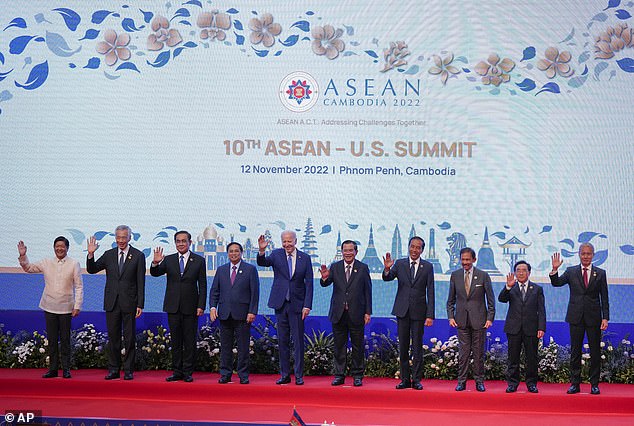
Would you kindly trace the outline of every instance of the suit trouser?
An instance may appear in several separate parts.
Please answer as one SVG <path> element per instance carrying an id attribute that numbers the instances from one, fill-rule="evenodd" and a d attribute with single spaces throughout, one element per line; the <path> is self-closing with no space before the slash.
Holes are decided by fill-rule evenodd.
<path id="1" fill-rule="evenodd" d="M 170 329 L 172 348 L 172 366 L 175 375 L 192 375 L 194 368 L 196 353 L 196 334 L 198 323 L 198 318 L 195 313 L 187 314 L 179 313 L 168 313 L 168 324 Z"/>
<path id="2" fill-rule="evenodd" d="M 294 348 L 294 373 L 296 378 L 303 378 L 304 358 L 304 322 L 302 319 L 302 313 L 293 313 L 290 304 L 287 300 L 280 309 L 276 309 L 277 330 L 279 341 L 280 371 L 281 376 L 286 377 L 290 375 L 290 340 L 292 336 Z"/>
<path id="3" fill-rule="evenodd" d="M 123 367 L 125 372 L 133 372 L 135 364 L 135 352 L 136 344 L 135 340 L 136 328 L 136 320 L 135 316 L 136 312 L 123 312 L 117 300 L 113 309 L 114 310 L 106 312 L 106 316 L 107 330 L 109 338 L 108 345 L 108 357 L 109 371 L 116 372 L 120 370 L 121 363 L 122 335 L 122 325 L 123 327 L 123 333 L 125 353 L 123 359 Z"/>
<path id="4" fill-rule="evenodd" d="M 362 378 L 364 373 L 364 366 L 365 354 L 363 342 L 364 324 L 354 324 L 351 319 L 348 311 L 344 310 L 343 314 L 338 322 L 332 323 L 334 342 L 334 375 L 338 377 L 345 377 L 345 373 L 347 349 L 348 335 L 350 338 L 352 349 L 350 375 L 355 378 Z"/>
<path id="5" fill-rule="evenodd" d="M 600 326 L 587 326 L 583 322 L 576 324 L 569 324 L 571 343 L 570 369 L 571 373 L 571 383 L 578 385 L 581 381 L 581 358 L 584 332 L 587 336 L 590 352 L 590 361 L 589 380 L 592 385 L 598 385 L 600 377 L 601 361 L 601 352 L 600 348 L 601 336 Z"/>
<path id="6" fill-rule="evenodd" d="M 71 314 L 56 314 L 45 311 L 45 321 L 48 340 L 49 366 L 49 370 L 59 370 L 59 357 L 60 353 L 58 343 L 58 339 L 61 345 L 61 364 L 63 369 L 70 369 L 70 342 L 71 320 Z"/>
<path id="7" fill-rule="evenodd" d="M 399 347 L 400 369 L 401 380 L 410 381 L 410 377 L 415 382 L 421 382 L 423 374 L 423 354 L 422 343 L 424 331 L 424 320 L 416 320 L 410 319 L 409 314 L 404 317 L 397 317 L 397 330 L 399 342 Z M 413 371 L 411 374 L 409 362 L 410 358 L 410 341 L 411 343 L 411 350 L 413 362 Z"/>
<path id="8" fill-rule="evenodd" d="M 250 325 L 244 320 L 240 320 L 234 319 L 230 316 L 228 320 L 220 320 L 220 344 L 221 346 L 220 373 L 222 377 L 231 377 L 233 370 L 233 345 L 235 336 L 237 346 L 237 372 L 240 379 L 248 379 L 249 373 L 249 355 Z"/>
<path id="9" fill-rule="evenodd" d="M 538 377 L 538 339 L 536 335 L 527 335 L 520 331 L 520 333 L 514 334 L 507 334 L 508 344 L 507 382 L 510 385 L 517 386 L 520 381 L 520 357 L 522 346 L 524 347 L 526 363 L 526 382 L 527 386 L 536 385 Z"/>
<path id="10" fill-rule="evenodd" d="M 467 381 L 470 356 L 473 355 L 473 375 L 476 382 L 484 382 L 484 351 L 486 331 L 484 327 L 476 329 L 467 326 L 458 329 L 459 352 L 458 357 L 458 382 L 463 383 Z"/>

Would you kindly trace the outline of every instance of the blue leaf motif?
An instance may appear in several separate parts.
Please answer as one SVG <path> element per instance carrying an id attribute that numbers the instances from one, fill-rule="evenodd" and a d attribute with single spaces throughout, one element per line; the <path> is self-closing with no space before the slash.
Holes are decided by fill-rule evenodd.
<path id="1" fill-rule="evenodd" d="M 493 87 L 495 88 L 491 89 L 489 93 L 493 95 L 499 95 L 501 92 L 499 87 Z"/>
<path id="2" fill-rule="evenodd" d="M 286 224 L 282 221 L 277 221 L 270 224 L 274 224 L 280 227 L 280 229 L 284 230 L 285 228 L 286 230 Z"/>
<path id="3" fill-rule="evenodd" d="M 163 228 L 164 229 L 171 230 L 176 232 L 177 231 L 179 230 L 174 226 L 168 226 Z"/>
<path id="4" fill-rule="evenodd" d="M 618 7 L 620 4 L 621 0 L 609 0 L 607 7 L 604 9 L 603 9 L 604 11 L 608 9 Z"/>
<path id="5" fill-rule="evenodd" d="M 245 37 L 234 32 L 234 33 L 236 37 L 236 44 L 239 45 L 243 45 L 245 41 Z"/>
<path id="6" fill-rule="evenodd" d="M 152 239 L 156 240 L 158 238 L 168 238 L 168 236 L 167 232 L 163 231 L 161 231 L 156 234 L 156 236 Z"/>
<path id="7" fill-rule="evenodd" d="M 616 11 L 616 17 L 622 20 L 626 20 L 630 18 L 631 18 L 632 15 L 626 10 L 622 9 L 620 9 Z"/>
<path id="8" fill-rule="evenodd" d="M 590 53 L 589 51 L 585 51 L 579 56 L 578 61 L 580 64 L 586 62 L 590 57 Z"/>
<path id="9" fill-rule="evenodd" d="M 595 77 L 598 81 L 599 80 L 599 76 L 604 70 L 608 68 L 609 64 L 606 62 L 601 62 L 596 65 L 594 71 Z"/>
<path id="10" fill-rule="evenodd" d="M 222 229 L 226 228 L 225 227 L 222 223 L 215 222 L 217 223 L 213 223 L 217 226 Z"/>
<path id="11" fill-rule="evenodd" d="M 539 234 L 546 233 L 550 232 L 552 230 L 552 226 L 550 225 L 544 225 L 542 229 L 539 233 Z"/>
<path id="12" fill-rule="evenodd" d="M 3 56 L 2 52 L 0 52 L 0 63 L 4 65 L 5 61 L 4 54 Z"/>
<path id="13" fill-rule="evenodd" d="M 174 48 L 173 54 L 173 58 L 175 58 L 179 56 L 185 48 L 183 47 L 179 47 L 175 49 Z"/>
<path id="14" fill-rule="evenodd" d="M 365 50 L 365 53 L 374 58 L 378 58 L 378 57 L 377 53 L 371 50 Z"/>
<path id="15" fill-rule="evenodd" d="M 231 8 L 227 10 L 226 13 L 232 14 L 236 14 L 240 12 L 238 10 L 234 8 Z"/>
<path id="16" fill-rule="evenodd" d="M 142 252 L 146 258 L 150 256 L 151 254 L 151 248 L 144 248 L 142 251 Z"/>
<path id="17" fill-rule="evenodd" d="M 72 31 L 76 31 L 77 27 L 81 21 L 81 17 L 74 11 L 70 9 L 66 8 L 58 8 L 53 10 L 59 13 L 63 18 L 67 27 Z"/>
<path id="18" fill-rule="evenodd" d="M 536 85 L 534 81 L 530 79 L 526 78 L 521 82 L 516 84 L 522 91 L 527 92 L 531 91 L 531 90 L 535 89 Z"/>
<path id="19" fill-rule="evenodd" d="M 21 84 L 16 81 L 14 82 L 16 86 L 22 88 L 26 90 L 32 90 L 36 89 L 42 85 L 46 81 L 49 71 L 48 60 L 33 67 L 30 72 L 27 81 L 23 84 Z"/>
<path id="20" fill-rule="evenodd" d="M 25 36 L 20 36 L 13 39 L 9 44 L 9 53 L 14 54 L 21 54 L 26 48 L 26 47 L 31 40 L 36 39 L 36 41 L 42 37 L 35 36 L 23 35 Z M 43 37 L 40 41 L 44 41 Z"/>
<path id="21" fill-rule="evenodd" d="M 605 250 L 597 251 L 594 255 L 592 262 L 593 266 L 599 266 L 601 265 L 607 260 L 608 256 L 608 251 L 607 249 Z"/>
<path id="22" fill-rule="evenodd" d="M 295 22 L 291 26 L 291 28 L 295 27 L 305 32 L 309 32 L 310 30 L 310 25 L 308 21 L 303 20 Z"/>
<path id="23" fill-rule="evenodd" d="M 76 50 L 72 50 L 68 45 L 64 38 L 59 34 L 46 31 L 46 42 L 47 46 L 51 52 L 58 56 L 63 57 L 69 57 L 81 50 L 81 44 Z"/>
<path id="24" fill-rule="evenodd" d="M 355 35 L 354 34 L 354 28 L 351 26 L 349 26 L 343 25 L 346 30 L 346 34 L 349 36 Z"/>
<path id="25" fill-rule="evenodd" d="M 243 224 L 238 223 L 239 227 L 239 231 L 242 232 L 246 232 L 247 229 L 246 225 L 241 225 Z"/>
<path id="26" fill-rule="evenodd" d="M 321 235 L 325 234 L 330 233 L 332 229 L 331 226 L 332 225 L 324 225 L 319 235 Z"/>
<path id="27" fill-rule="evenodd" d="M 234 20 L 233 23 L 234 28 L 241 31 L 243 30 L 243 24 L 238 20 Z"/>
<path id="28" fill-rule="evenodd" d="M 159 239 L 159 243 L 168 244 L 170 244 L 170 241 L 165 239 L 161 239 L 160 241 Z"/>
<path id="29" fill-rule="evenodd" d="M 298 42 L 299 36 L 297 35 L 290 35 L 285 41 L 281 41 L 280 43 L 285 46 L 288 47 L 292 46 Z"/>
<path id="30" fill-rule="evenodd" d="M 525 48 L 523 52 L 523 56 L 520 62 L 526 60 L 532 59 L 535 57 L 536 53 L 536 51 L 534 47 L 532 46 L 528 46 L 530 47 Z"/>
<path id="31" fill-rule="evenodd" d="M 575 29 L 573 28 L 567 37 L 560 41 L 560 43 L 565 43 L 569 41 L 574 37 L 575 33 Z"/>
<path id="32" fill-rule="evenodd" d="M 198 47 L 196 43 L 192 41 L 189 41 L 182 45 L 185 47 L 190 48 Z"/>
<path id="33" fill-rule="evenodd" d="M 281 55 L 282 53 L 282 51 L 281 50 L 277 51 L 274 55 L 275 57 L 276 55 L 276 57 Z"/>
<path id="34" fill-rule="evenodd" d="M 133 19 L 131 18 L 127 18 L 123 19 L 121 24 L 123 29 L 127 32 L 134 32 L 139 31 L 144 28 L 145 28 L 145 25 L 141 25 L 140 27 L 136 27 L 136 25 Z"/>
<path id="35" fill-rule="evenodd" d="M 88 29 L 83 37 L 79 39 L 79 41 L 87 39 L 89 40 L 93 40 L 97 38 L 100 32 L 99 30 L 95 29 Z"/>
<path id="36" fill-rule="evenodd" d="M 174 15 L 171 19 L 170 21 L 178 17 L 189 17 L 191 16 L 189 10 L 185 8 L 181 8 L 177 10 Z"/>
<path id="37" fill-rule="evenodd" d="M 86 66 L 82 67 L 85 69 L 98 69 L 100 65 L 100 58 L 98 57 L 93 57 L 91 58 L 90 58 Z"/>
<path id="38" fill-rule="evenodd" d="M 116 68 L 116 71 L 123 70 L 132 70 L 137 72 L 140 73 L 140 72 L 134 63 L 130 62 L 124 62 Z"/>
<path id="39" fill-rule="evenodd" d="M 549 260 L 544 260 L 534 269 L 541 271 L 545 270 L 550 267 L 551 263 Z"/>
<path id="40" fill-rule="evenodd" d="M 179 21 L 180 24 L 188 26 L 191 26 L 191 23 L 189 21 L 185 20 L 183 20 Z"/>
<path id="41" fill-rule="evenodd" d="M 252 47 L 252 48 L 255 52 L 257 56 L 262 57 L 266 57 L 268 55 L 269 51 L 270 50 L 259 50 Z"/>
<path id="42" fill-rule="evenodd" d="M 404 74 L 409 75 L 413 75 L 419 72 L 419 66 L 417 65 L 412 65 L 409 69 L 404 72 Z"/>
<path id="43" fill-rule="evenodd" d="M 583 76 L 585 76 L 588 72 L 588 66 L 586 65 L 584 65 L 584 71 L 580 74 Z"/>
<path id="44" fill-rule="evenodd" d="M 351 51 L 345 51 L 343 54 L 344 57 L 351 56 L 358 56 L 355 52 Z"/>
<path id="45" fill-rule="evenodd" d="M 462 68 L 462 71 L 466 73 L 470 73 L 471 72 L 470 69 L 466 68 Z"/>
<path id="46" fill-rule="evenodd" d="M 575 244 L 571 239 L 563 239 L 558 242 L 567 244 L 572 248 L 573 248 Z"/>
<path id="47" fill-rule="evenodd" d="M 346 222 L 345 222 L 349 229 L 354 230 L 356 230 L 359 226 L 358 224 L 354 224 Z"/>
<path id="48" fill-rule="evenodd" d="M 104 237 L 108 235 L 112 235 L 110 232 L 106 231 L 99 231 L 95 233 L 94 236 L 97 241 L 101 241 Z"/>
<path id="49" fill-rule="evenodd" d="M 502 226 L 505 227 L 503 228 L 509 230 L 510 228 L 510 226 L 506 225 Z"/>
<path id="50" fill-rule="evenodd" d="M 557 83 L 551 82 L 550 83 L 546 83 L 536 94 L 535 96 L 543 92 L 548 92 L 557 94 L 560 93 L 560 89 Z"/>
<path id="51" fill-rule="evenodd" d="M 581 243 L 586 243 L 592 240 L 595 236 L 599 235 L 599 233 L 590 231 L 586 231 L 579 234 L 578 238 L 578 242 Z"/>
<path id="52" fill-rule="evenodd" d="M 624 58 L 616 61 L 619 67 L 624 71 L 629 73 L 633 73 L 634 71 L 634 59 L 630 58 Z"/>
<path id="53" fill-rule="evenodd" d="M 98 10 L 92 14 L 91 22 L 95 24 L 101 24 L 106 18 L 108 16 L 113 13 L 112 11 L 104 10 Z"/>
<path id="54" fill-rule="evenodd" d="M 451 228 L 451 226 L 448 222 L 444 221 L 443 223 L 437 225 L 440 229 L 445 230 L 447 230 Z"/>
<path id="55" fill-rule="evenodd" d="M 186 4 L 197 5 L 197 6 L 202 8 L 202 3 L 198 0 L 190 0 L 183 4 Z"/>
<path id="56" fill-rule="evenodd" d="M 139 10 L 143 15 L 145 24 L 146 23 L 150 23 L 151 19 L 153 18 L 153 12 L 149 11 L 144 11 L 140 9 Z"/>
<path id="57" fill-rule="evenodd" d="M 490 235 L 496 237 L 502 240 L 506 238 L 506 234 L 503 232 L 499 231 L 492 234 Z"/>
<path id="58" fill-rule="evenodd" d="M 529 227 L 527 226 L 524 232 L 524 234 L 530 233 L 529 232 Z"/>
<path id="59" fill-rule="evenodd" d="M 86 239 L 85 234 L 81 231 L 77 229 L 66 229 L 66 231 L 70 233 L 71 236 L 75 243 L 79 245 L 83 244 L 84 240 Z"/>
<path id="60" fill-rule="evenodd" d="M 460 57 L 456 57 L 453 62 L 461 62 L 467 64 L 468 64 L 468 61 L 466 57 L 464 56 L 458 56 Z M 422 61 L 422 58 L 421 59 Z"/>
<path id="61" fill-rule="evenodd" d="M 148 65 L 150 65 L 154 67 L 162 67 L 167 64 L 170 58 L 170 52 L 169 50 L 160 53 L 154 62 L 146 61 Z"/>
<path id="62" fill-rule="evenodd" d="M 138 241 L 141 235 L 142 234 L 138 233 L 132 232 L 132 240 L 134 241 Z"/>
<path id="63" fill-rule="evenodd" d="M 11 70 L 5 73 L 0 72 L 0 82 L 4 80 L 13 70 L 12 68 Z M 7 91 L 2 92 L 3 93 Z M 9 99 L 4 99 L 7 100 Z M 1 98 L 0 100 L 2 100 Z"/>
<path id="64" fill-rule="evenodd" d="M 627 255 L 634 255 L 634 246 L 632 245 L 627 244 L 619 247 L 622 252 Z"/>
<path id="65" fill-rule="evenodd" d="M 27 28 L 27 26 L 26 22 L 23 18 L 19 17 L 17 17 L 12 20 L 7 27 L 5 27 L 3 31 L 5 31 L 9 28 L 13 27 L 22 28 L 22 29 Z"/>
<path id="66" fill-rule="evenodd" d="M 314 12 L 312 11 L 308 11 L 307 10 L 306 15 L 310 16 L 314 15 Z"/>
<path id="67" fill-rule="evenodd" d="M 582 75 L 574 77 L 569 80 L 568 85 L 573 88 L 577 88 L 582 86 L 586 81 L 588 77 L 588 75 L 583 75 L 582 73 Z M 587 70 L 587 65 L 586 67 L 586 72 Z"/>
<path id="68" fill-rule="evenodd" d="M 563 257 L 569 258 L 574 256 L 578 253 L 564 249 L 561 249 L 561 253 Z"/>

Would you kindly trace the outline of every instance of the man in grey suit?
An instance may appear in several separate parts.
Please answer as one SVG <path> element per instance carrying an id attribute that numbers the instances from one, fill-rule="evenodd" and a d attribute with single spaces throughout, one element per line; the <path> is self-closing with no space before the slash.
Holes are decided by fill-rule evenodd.
<path id="1" fill-rule="evenodd" d="M 591 394 L 600 394 L 599 386 L 601 355 L 600 345 L 601 341 L 601 332 L 607 330 L 609 318 L 608 286 L 605 270 L 592 265 L 592 260 L 594 256 L 594 247 L 589 243 L 580 244 L 579 251 L 580 265 L 567 268 L 563 275 L 558 276 L 558 268 L 563 264 L 559 252 L 552 255 L 552 270 L 550 274 L 551 284 L 555 287 L 560 287 L 568 284 L 570 293 L 569 302 L 565 321 L 569 323 L 571 344 L 570 370 L 571 374 L 571 385 L 568 390 L 568 394 L 580 393 L 581 356 L 584 333 L 587 337 L 590 350 L 590 369 L 589 380 L 591 384 Z"/>
<path id="2" fill-rule="evenodd" d="M 421 382 L 423 373 L 423 352 L 422 343 L 424 331 L 424 326 L 431 326 L 435 317 L 434 273 L 432 264 L 420 258 L 425 246 L 424 240 L 418 236 L 410 238 L 408 247 L 409 258 L 399 259 L 395 263 L 388 252 L 384 258 L 384 270 L 382 274 L 382 279 L 387 282 L 398 278 L 398 287 L 392 312 L 397 318 L 397 327 L 399 343 L 400 373 L 401 382 L 396 385 L 396 389 L 405 389 L 410 387 L 416 390 L 422 390 L 423 386 Z M 413 364 L 413 372 L 410 374 L 410 341 L 411 341 Z"/>
<path id="3" fill-rule="evenodd" d="M 543 338 L 546 326 L 546 316 L 544 295 L 542 288 L 529 280 L 531 265 L 522 260 L 513 265 L 515 273 L 508 273 L 506 284 L 498 296 L 498 300 L 503 303 L 509 303 L 504 329 L 508 342 L 507 379 L 507 393 L 512 393 L 516 391 L 520 380 L 520 357 L 522 345 L 524 348 L 526 363 L 526 384 L 529 393 L 538 393 L 537 385 L 538 375 L 538 345 L 539 339 Z"/>
<path id="4" fill-rule="evenodd" d="M 372 312 L 372 285 L 368 265 L 355 259 L 358 252 L 357 244 L 353 241 L 347 240 L 341 244 L 343 260 L 332 264 L 329 269 L 323 264 L 320 270 L 321 276 L 320 285 L 325 288 L 333 283 L 333 292 L 328 316 L 332 324 L 334 339 L 334 375 L 333 386 L 343 385 L 345 381 L 345 371 L 348 336 L 349 334 L 352 347 L 352 359 L 351 372 L 354 386 L 362 386 L 362 379 L 364 372 L 364 326 L 369 323 Z"/>
<path id="5" fill-rule="evenodd" d="M 473 373 L 476 384 L 476 391 L 485 392 L 484 379 L 484 366 L 486 331 L 492 324 L 495 316 L 495 300 L 490 278 L 486 272 L 473 267 L 476 257 L 475 251 L 471 248 L 465 246 L 460 252 L 462 268 L 453 272 L 450 277 L 449 292 L 447 303 L 447 316 L 451 327 L 457 327 L 457 332 L 459 344 L 458 369 L 458 383 L 455 391 L 462 391 L 466 390 L 466 384 L 470 357 L 473 355 Z"/>

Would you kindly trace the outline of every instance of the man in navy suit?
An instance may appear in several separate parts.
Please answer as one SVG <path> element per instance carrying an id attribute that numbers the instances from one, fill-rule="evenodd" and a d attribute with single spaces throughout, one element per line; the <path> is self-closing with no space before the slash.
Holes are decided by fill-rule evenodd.
<path id="1" fill-rule="evenodd" d="M 286 230 L 281 233 L 282 249 L 274 249 L 270 255 L 266 257 L 265 252 L 268 242 L 262 234 L 258 239 L 259 251 L 257 258 L 257 264 L 266 267 L 272 267 L 274 274 L 273 284 L 267 306 L 275 310 L 279 342 L 280 368 L 281 378 L 277 380 L 275 384 L 285 384 L 290 383 L 290 342 L 291 336 L 294 346 L 294 372 L 296 385 L 303 385 L 304 347 L 304 321 L 312 309 L 313 287 L 313 271 L 311 259 L 309 255 L 296 249 L 297 238 L 294 231 Z"/>
<path id="2" fill-rule="evenodd" d="M 98 260 L 94 260 L 94 255 L 99 246 L 94 236 L 90 237 L 87 246 L 87 272 L 93 274 L 106 269 L 106 282 L 104 290 L 104 304 L 109 342 L 108 347 L 108 356 L 109 372 L 106 376 L 105 380 L 119 379 L 121 362 L 121 329 L 123 324 L 123 335 L 125 343 L 125 352 L 123 361 L 124 375 L 124 380 L 132 380 L 135 360 L 135 350 L 136 320 L 142 313 L 144 306 L 144 292 L 146 265 L 146 259 L 142 252 L 129 245 L 132 236 L 131 229 L 125 225 L 120 225 L 115 230 L 115 239 L 117 247 L 107 250 Z"/>
<path id="3" fill-rule="evenodd" d="M 174 236 L 177 253 L 165 256 L 161 247 L 155 249 L 150 271 L 151 275 L 156 277 L 167 274 L 167 281 L 163 307 L 163 311 L 167 312 L 172 344 L 172 360 L 173 374 L 165 379 L 169 382 L 181 380 L 192 383 L 196 351 L 196 337 L 198 325 L 198 319 L 204 312 L 206 304 L 207 288 L 206 263 L 204 258 L 191 252 L 191 234 L 186 231 L 177 231 Z"/>
<path id="4" fill-rule="evenodd" d="M 589 243 L 580 244 L 579 251 L 580 265 L 567 268 L 563 275 L 558 276 L 558 268 L 563 264 L 559 252 L 552 255 L 552 270 L 550 274 L 551 283 L 555 288 L 568 284 L 570 293 L 569 302 L 565 321 L 569 323 L 571 343 L 570 369 L 571 373 L 571 385 L 568 390 L 568 394 L 580 393 L 581 369 L 581 356 L 584 333 L 587 337 L 590 350 L 590 369 L 589 380 L 591 384 L 591 394 L 600 394 L 599 386 L 601 355 L 600 345 L 601 341 L 601 332 L 607 330 L 609 318 L 609 307 L 607 278 L 604 270 L 592 265 L 592 260 L 594 256 L 594 247 Z"/>
<path id="5" fill-rule="evenodd" d="M 484 379 L 485 374 L 484 366 L 486 335 L 486 330 L 492 325 L 495 314 L 495 300 L 490 278 L 488 273 L 472 266 L 477 257 L 473 248 L 465 247 L 460 252 L 462 267 L 451 274 L 447 304 L 447 316 L 451 327 L 457 327 L 457 334 L 459 343 L 458 376 L 458 382 L 455 391 L 465 391 L 471 353 L 473 357 L 473 373 L 476 384 L 476 391 L 485 392 Z"/>
<path id="6" fill-rule="evenodd" d="M 382 279 L 387 282 L 398 278 L 398 287 L 392 312 L 397 318 L 397 327 L 399 342 L 400 374 L 401 381 L 395 389 L 405 389 L 410 387 L 416 390 L 422 390 L 423 386 L 421 382 L 423 373 L 423 352 L 422 343 L 424 331 L 424 326 L 432 326 L 435 315 L 435 294 L 433 266 L 428 262 L 420 258 L 425 246 L 425 242 L 422 238 L 415 236 L 408 241 L 409 258 L 399 259 L 395 263 L 388 252 L 384 258 L 384 270 L 382 274 Z M 413 372 L 410 373 L 410 339 L 412 348 Z"/>
<path id="7" fill-rule="evenodd" d="M 543 338 L 546 326 L 546 316 L 544 295 L 542 288 L 529 280 L 531 265 L 522 260 L 513 265 L 515 273 L 508 273 L 506 285 L 499 294 L 498 299 L 501 303 L 509 303 L 504 329 L 508 342 L 507 381 L 506 393 L 512 393 L 516 391 L 520 380 L 520 354 L 523 345 L 526 359 L 526 384 L 529 393 L 538 393 L 537 385 L 538 375 L 538 345 L 539 339 Z"/>
<path id="8" fill-rule="evenodd" d="M 259 300 L 259 280 L 256 267 L 242 260 L 243 247 L 238 242 L 230 242 L 227 247 L 228 255 L 230 262 L 219 267 L 216 272 L 210 293 L 210 318 L 212 322 L 219 318 L 220 322 L 221 355 L 219 384 L 230 383 L 233 370 L 232 355 L 234 336 L 237 342 L 237 354 L 238 358 L 237 371 L 241 384 L 249 384 L 249 360 L 250 328 L 257 315 Z"/>
<path id="9" fill-rule="evenodd" d="M 332 264 L 329 269 L 323 264 L 320 270 L 321 276 L 320 285 L 325 288 L 333 283 L 333 290 L 328 317 L 332 324 L 334 339 L 334 379 L 331 385 L 336 386 L 345 384 L 345 372 L 348 336 L 350 336 L 352 348 L 352 359 L 351 372 L 354 386 L 362 386 L 362 380 L 364 372 L 364 326 L 368 324 L 371 318 L 372 310 L 372 286 L 368 265 L 355 259 L 358 252 L 357 244 L 353 241 L 347 240 L 341 244 L 343 260 Z"/>

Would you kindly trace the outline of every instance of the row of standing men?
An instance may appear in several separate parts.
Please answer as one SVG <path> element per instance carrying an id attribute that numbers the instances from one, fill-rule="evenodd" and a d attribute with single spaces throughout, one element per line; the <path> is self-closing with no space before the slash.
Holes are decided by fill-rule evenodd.
<path id="1" fill-rule="evenodd" d="M 143 253 L 129 245 L 132 233 L 128 226 L 122 225 L 115 229 L 116 246 L 95 260 L 95 253 L 99 247 L 94 236 L 88 240 L 87 272 L 91 274 L 106 270 L 104 304 L 108 335 L 108 373 L 105 380 L 119 379 L 122 368 L 125 380 L 133 380 L 136 320 L 143 312 L 146 263 Z M 304 385 L 304 321 L 312 309 L 313 269 L 310 256 L 296 249 L 297 238 L 293 230 L 281 233 L 282 247 L 265 256 L 268 243 L 262 235 L 258 240 L 257 265 L 273 268 L 274 276 L 268 306 L 275 310 L 279 345 L 280 375 L 277 384 L 291 383 L 291 346 L 294 351 L 293 371 L 296 385 Z M 177 231 L 174 237 L 177 252 L 165 257 L 160 246 L 154 250 L 150 273 L 154 276 L 168 275 L 163 310 L 167 313 L 172 342 L 173 373 L 166 381 L 193 381 L 198 318 L 205 312 L 207 293 L 206 263 L 204 258 L 190 251 L 191 235 L 186 231 Z M 392 311 L 397 320 L 401 380 L 395 388 L 422 390 L 424 326 L 432 326 L 435 316 L 434 266 L 420 257 L 426 244 L 421 237 L 412 237 L 408 244 L 409 257 L 395 261 L 388 252 L 384 258 L 383 280 L 399 282 Z M 356 259 L 357 244 L 347 239 L 341 246 L 343 260 L 319 269 L 321 287 L 333 286 L 329 314 L 334 336 L 334 386 L 344 385 L 348 338 L 352 347 L 350 372 L 354 386 L 362 386 L 364 370 L 364 328 L 370 321 L 372 313 L 372 286 L 368 266 Z M 258 314 L 259 280 L 256 267 L 242 260 L 243 246 L 234 241 L 227 246 L 229 262 L 217 269 L 209 295 L 211 321 L 220 320 L 221 355 L 219 384 L 230 383 L 233 371 L 233 341 L 237 343 L 237 374 L 241 384 L 249 384 L 249 347 L 250 327 Z M 609 318 L 608 286 L 605 271 L 592 265 L 594 247 L 587 242 L 579 248 L 580 265 L 569 268 L 560 276 L 557 271 L 563 263 L 558 252 L 552 256 L 551 284 L 556 287 L 569 285 L 570 297 L 566 319 L 569 324 L 571 341 L 571 384 L 567 393 L 580 392 L 581 348 L 586 334 L 590 350 L 590 381 L 592 394 L 599 394 L 601 330 L 606 330 Z M 451 273 L 447 309 L 449 324 L 457 329 L 459 345 L 457 391 L 465 390 L 471 359 L 476 391 L 484 392 L 484 353 L 486 332 L 495 318 L 495 302 L 489 274 L 473 266 L 476 259 L 474 250 L 467 247 L 460 251 L 462 268 Z M 45 286 L 40 305 L 45 314 L 49 346 L 50 366 L 43 378 L 57 377 L 60 359 L 56 342 L 60 339 L 63 377 L 70 378 L 70 318 L 79 314 L 84 299 L 79 263 L 67 257 L 69 242 L 63 236 L 54 240 L 55 258 L 29 263 L 26 246 L 21 240 L 18 247 L 20 265 L 28 273 L 44 273 Z M 526 261 L 518 261 L 497 298 L 500 302 L 509 304 L 504 330 L 508 339 L 507 393 L 516 392 L 520 377 L 520 352 L 524 348 L 526 359 L 526 383 L 528 392 L 537 393 L 538 365 L 537 347 L 547 327 L 543 288 L 529 280 L 531 267 Z M 124 346 L 122 367 L 122 329 Z"/>

